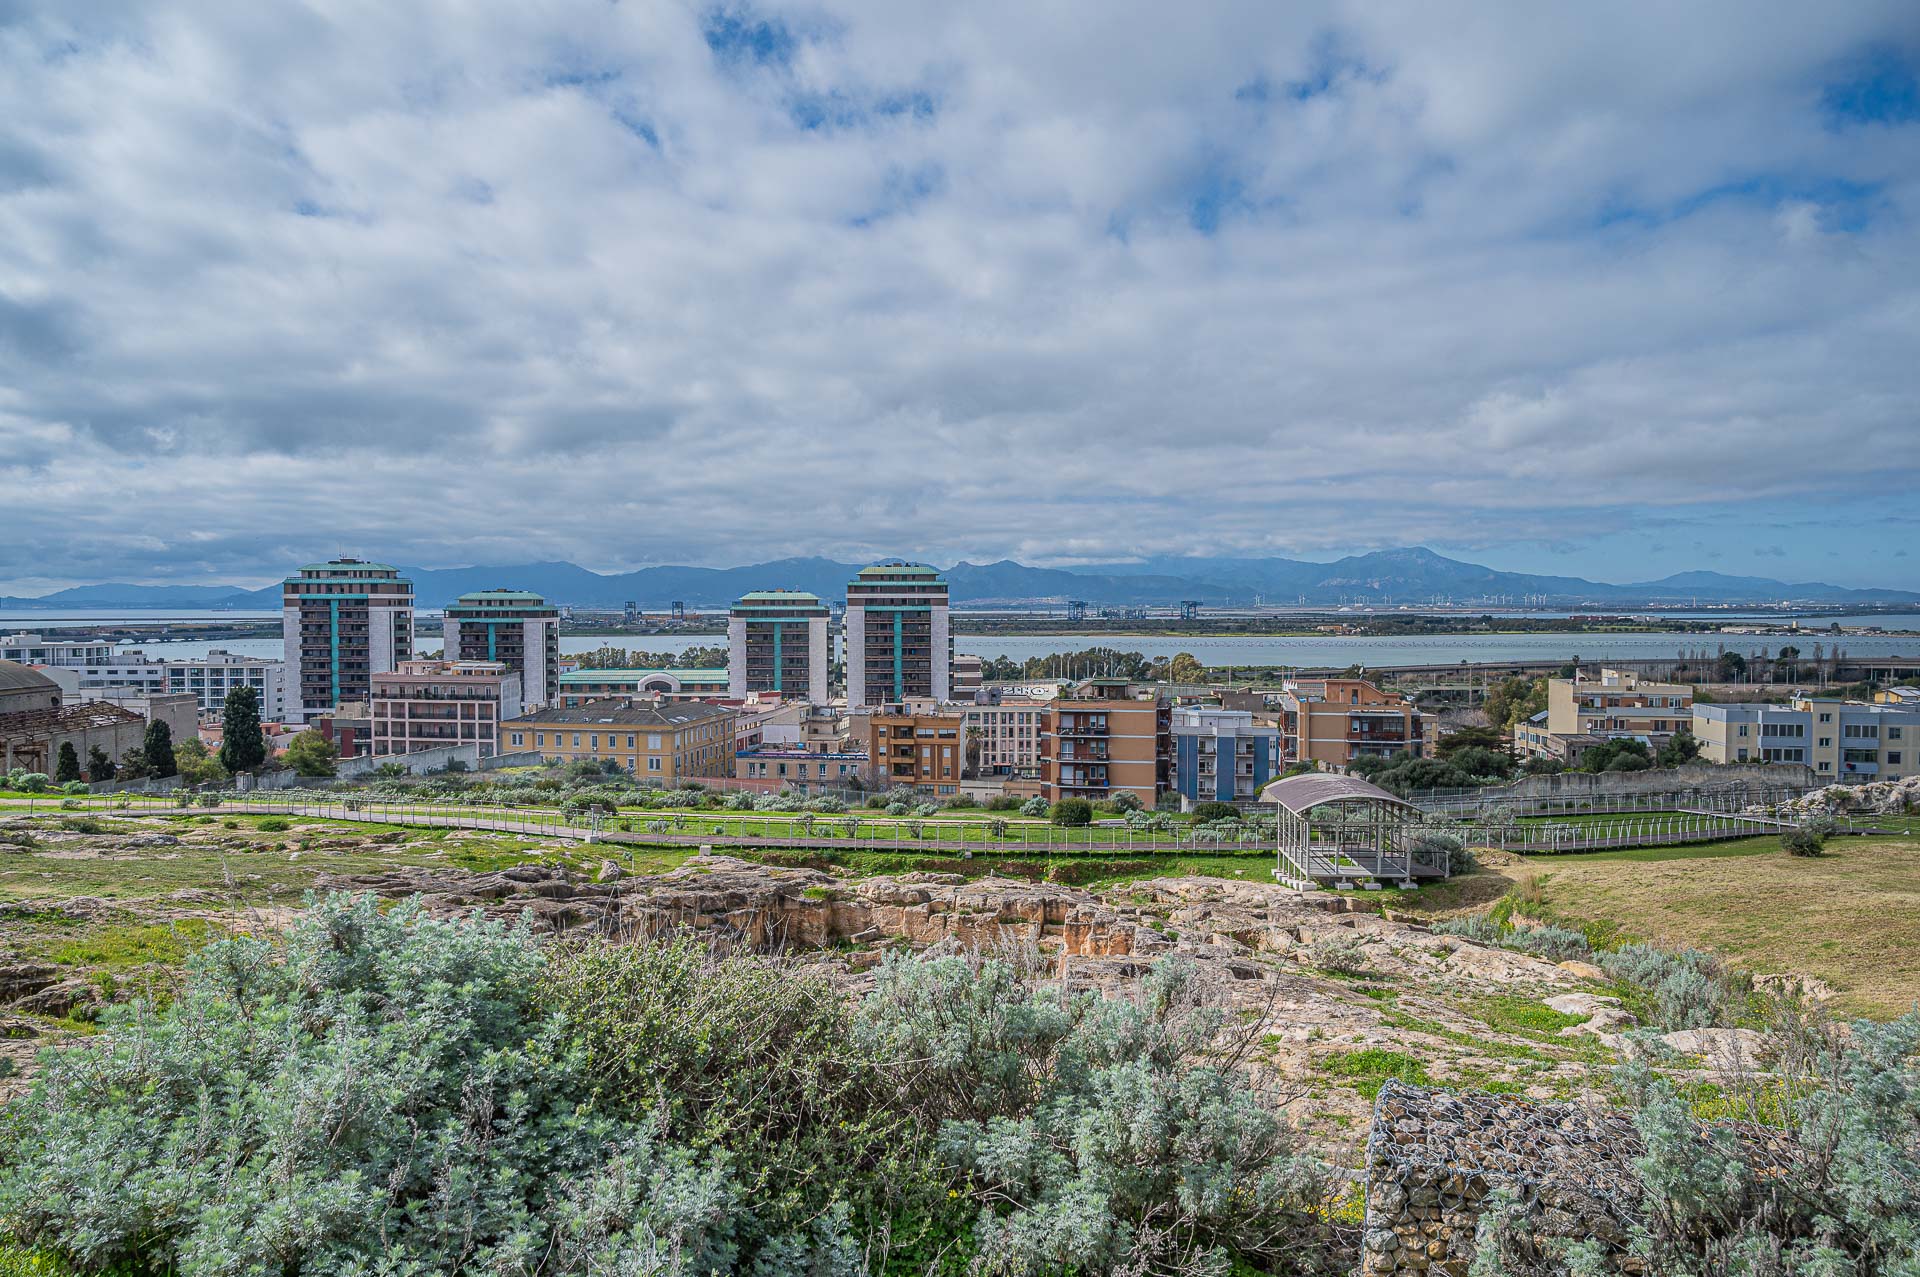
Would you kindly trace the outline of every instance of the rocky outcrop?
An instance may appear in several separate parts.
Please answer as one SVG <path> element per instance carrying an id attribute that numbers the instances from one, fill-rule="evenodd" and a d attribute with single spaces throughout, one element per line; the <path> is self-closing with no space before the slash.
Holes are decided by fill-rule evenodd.
<path id="1" fill-rule="evenodd" d="M 1162 940 L 1083 889 L 1000 878 L 967 880 L 957 875 L 924 873 L 853 881 L 812 869 L 777 868 L 726 857 L 700 855 L 668 874 L 646 877 L 601 873 L 596 881 L 553 866 L 522 865 L 490 873 L 458 874 L 439 868 L 404 869 L 382 874 L 322 878 L 324 888 L 420 897 L 428 911 L 444 913 L 478 909 L 500 917 L 528 916 L 541 932 L 652 936 L 675 930 L 697 931 L 733 945 L 764 952 L 824 948 L 849 941 L 887 940 L 918 948 L 950 942 L 971 948 L 1021 942 L 1054 954 L 1102 957 L 1156 952 L 1166 947 Z"/>

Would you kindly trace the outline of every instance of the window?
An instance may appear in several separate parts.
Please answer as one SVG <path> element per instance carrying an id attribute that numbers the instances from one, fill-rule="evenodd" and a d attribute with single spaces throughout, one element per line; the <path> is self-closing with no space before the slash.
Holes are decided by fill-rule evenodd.
<path id="1" fill-rule="evenodd" d="M 544 747 L 545 743 L 545 738 L 544 733 L 536 733 L 535 736 L 536 747 Z"/>
<path id="2" fill-rule="evenodd" d="M 1819 723 L 1830 723 L 1832 720 L 1832 714 L 1829 712 L 1824 712 L 1819 715 Z"/>
<path id="3" fill-rule="evenodd" d="M 1745 737 L 1749 735 L 1748 725 L 1744 724 L 1740 724 L 1738 731 L 1738 736 Z"/>
<path id="4" fill-rule="evenodd" d="M 626 748 L 632 750 L 636 748 L 636 734 L 628 734 L 626 737 Z"/>
<path id="5" fill-rule="evenodd" d="M 592 751 L 597 752 L 599 748 L 599 734 L 589 734 L 589 747 Z"/>
<path id="6" fill-rule="evenodd" d="M 1889 726 L 1886 734 L 1888 740 L 1902 740 L 1902 728 L 1898 726 Z"/>
<path id="7" fill-rule="evenodd" d="M 1832 738 L 1824 736 L 1819 738 L 1819 747 L 1824 748 L 1830 748 L 1832 744 Z"/>
<path id="8" fill-rule="evenodd" d="M 577 749 L 581 746 L 581 742 L 582 738 L 580 733 L 573 733 L 572 738 L 573 747 Z"/>
<path id="9" fill-rule="evenodd" d="M 1888 751 L 1885 757 L 1886 762 L 1893 767 L 1902 764 L 1902 751 Z"/>
<path id="10" fill-rule="evenodd" d="M 648 749 L 656 751 L 662 748 L 662 738 L 661 734 L 655 733 L 648 734 Z"/>
<path id="11" fill-rule="evenodd" d="M 521 746 L 524 744 L 523 733 L 516 732 L 511 734 L 511 744 L 515 746 Z"/>
<path id="12" fill-rule="evenodd" d="M 657 773 L 662 771 L 662 759 L 658 756 L 651 756 L 647 759 L 649 772 Z"/>

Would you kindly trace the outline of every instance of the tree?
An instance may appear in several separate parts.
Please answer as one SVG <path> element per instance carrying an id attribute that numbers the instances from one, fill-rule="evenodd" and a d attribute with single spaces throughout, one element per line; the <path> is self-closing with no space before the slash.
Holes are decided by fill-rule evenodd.
<path id="1" fill-rule="evenodd" d="M 290 743 L 285 755 L 285 761 L 298 775 L 312 777 L 328 777 L 336 774 L 335 761 L 338 757 L 338 747 L 317 731 L 309 729 L 296 735 Z"/>
<path id="2" fill-rule="evenodd" d="M 88 779 L 97 782 L 110 781 L 114 779 L 116 770 L 113 762 L 102 748 L 96 745 L 90 748 L 87 762 Z"/>
<path id="3" fill-rule="evenodd" d="M 1714 667 L 1718 682 L 1729 683 L 1742 680 L 1747 676 L 1747 662 L 1744 656 L 1737 652 L 1727 651 L 1720 655 Z"/>
<path id="4" fill-rule="evenodd" d="M 82 777 L 78 757 L 72 741 L 62 741 L 58 754 L 55 780 L 63 784 L 79 781 Z"/>
<path id="5" fill-rule="evenodd" d="M 1701 750 L 1700 742 L 1690 732 L 1684 730 L 1675 734 L 1660 750 L 1656 761 L 1660 767 L 1667 768 L 1680 766 L 1693 761 L 1699 757 Z"/>
<path id="6" fill-rule="evenodd" d="M 1485 701 L 1484 710 L 1493 728 L 1504 734 L 1509 732 L 1519 722 L 1546 708 L 1547 680 L 1516 677 L 1497 682 L 1488 691 Z M 1482 743 L 1468 740 L 1467 744 Z"/>
<path id="7" fill-rule="evenodd" d="M 239 687 L 228 692 L 223 704 L 223 738 L 219 753 L 219 763 L 229 773 L 249 772 L 261 767 L 267 756 L 265 741 L 261 729 L 258 698 L 252 687 Z"/>
<path id="8" fill-rule="evenodd" d="M 199 785 L 224 781 L 228 776 L 228 772 L 221 762 L 221 758 L 208 749 L 204 742 L 195 737 L 182 742 L 175 751 L 175 760 L 178 773 L 184 782 L 191 785 Z"/>
<path id="9" fill-rule="evenodd" d="M 1206 667 L 1191 654 L 1186 652 L 1179 652 L 1172 657 L 1168 667 L 1168 681 L 1177 684 L 1202 684 L 1206 678 Z"/>
<path id="10" fill-rule="evenodd" d="M 164 720 L 155 720 L 149 723 L 142 747 L 151 775 L 158 778 L 170 777 L 178 774 L 170 726 Z"/>
<path id="11" fill-rule="evenodd" d="M 1497 726 L 1471 726 L 1440 736 L 1436 744 L 1436 756 L 1450 760 L 1456 752 L 1466 749 L 1479 749 L 1495 751 L 1505 750 L 1511 739 Z"/>
<path id="12" fill-rule="evenodd" d="M 124 753 L 118 765 L 117 771 L 119 779 L 132 780 L 141 779 L 151 776 L 153 772 L 144 749 L 135 745 Z"/>
<path id="13" fill-rule="evenodd" d="M 1196 803 L 1191 814 L 1193 824 L 1205 824 L 1220 820 L 1230 820 L 1239 818 L 1239 810 L 1231 803 L 1218 800 L 1209 800 Z"/>

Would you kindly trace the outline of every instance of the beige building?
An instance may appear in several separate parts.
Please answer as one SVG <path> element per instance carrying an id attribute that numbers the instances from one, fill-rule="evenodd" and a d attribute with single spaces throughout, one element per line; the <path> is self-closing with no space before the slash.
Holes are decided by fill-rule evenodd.
<path id="1" fill-rule="evenodd" d="M 605 700 L 534 711 L 503 723 L 504 752 L 535 750 L 549 758 L 609 760 L 640 779 L 670 788 L 683 781 L 732 776 L 734 768 L 734 709 L 712 703 Z"/>
<path id="2" fill-rule="evenodd" d="M 1514 751 L 1522 757 L 1550 758 L 1573 765 L 1587 749 L 1604 740 L 1629 738 L 1640 740 L 1656 751 L 1692 726 L 1693 689 L 1690 685 L 1650 681 L 1632 673 L 1603 668 L 1598 676 L 1548 680 L 1548 709 L 1514 728 Z"/>
<path id="3" fill-rule="evenodd" d="M 1691 709 L 1692 730 L 1702 747 L 1701 757 L 1716 764 L 1754 762 L 1806 765 L 1820 780 L 1834 784 L 1906 779 L 1920 774 L 1914 750 L 1920 747 L 1920 708 L 1898 704 L 1800 698 L 1785 706 L 1756 703 L 1696 704 Z"/>
<path id="4" fill-rule="evenodd" d="M 1366 680 L 1333 678 L 1290 682 L 1284 688 L 1276 718 L 1285 743 L 1287 763 L 1310 762 L 1343 769 L 1362 754 L 1388 757 L 1425 755 L 1427 747 L 1424 716 L 1406 698 L 1386 692 Z"/>
<path id="5" fill-rule="evenodd" d="M 501 661 L 418 660 L 402 662 L 396 671 L 372 675 L 369 703 L 371 755 L 396 755 L 452 745 L 478 744 L 480 758 L 500 754 L 500 725 L 521 714 L 521 673 Z"/>
<path id="6" fill-rule="evenodd" d="M 964 708 L 965 743 L 975 774 L 981 777 L 1038 777 L 1040 765 L 1040 744 L 1043 720 L 1051 698 L 1027 697 L 1010 697 L 993 704 L 970 704 Z"/>

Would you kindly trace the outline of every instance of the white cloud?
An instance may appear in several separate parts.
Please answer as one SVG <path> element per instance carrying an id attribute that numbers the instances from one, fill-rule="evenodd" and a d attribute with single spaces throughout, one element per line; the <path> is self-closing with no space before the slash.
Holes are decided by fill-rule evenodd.
<path id="1" fill-rule="evenodd" d="M 349 541 L 423 565 L 563 556 L 602 567 L 904 549 L 929 558 L 1103 559 L 1141 552 L 1346 550 L 1425 538 L 1491 544 L 1564 538 L 1570 516 L 1600 531 L 1740 500 L 1828 504 L 1853 487 L 1896 502 L 1920 480 L 1915 125 L 1837 123 L 1821 110 L 1821 88 L 1869 48 L 1920 57 L 1905 4 L 1612 6 L 1606 8 L 1213 5 L 1172 22 L 1152 7 L 828 3 L 726 11 L 741 24 L 785 22 L 791 63 L 715 56 L 695 5 L 574 4 L 480 13 L 463 4 L 151 7 L 39 2 L 0 21 L 0 577 L 252 577 Z"/>

